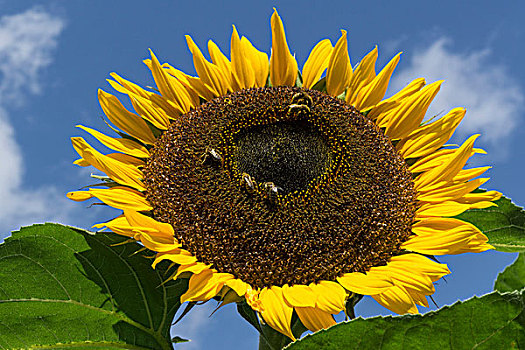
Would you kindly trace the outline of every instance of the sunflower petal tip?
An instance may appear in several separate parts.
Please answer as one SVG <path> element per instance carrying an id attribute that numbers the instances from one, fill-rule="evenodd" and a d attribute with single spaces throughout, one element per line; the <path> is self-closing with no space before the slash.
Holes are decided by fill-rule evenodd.
<path id="1" fill-rule="evenodd" d="M 468 141 L 474 142 L 474 140 L 475 140 L 480 136 L 482 135 L 478 133 L 479 134 L 474 134 L 470 137 L 469 138 L 466 142 L 470 142 Z"/>
<path id="2" fill-rule="evenodd" d="M 238 39 L 240 40 L 238 32 L 235 25 L 233 23 L 232 25 L 232 37 L 234 36 Z"/>

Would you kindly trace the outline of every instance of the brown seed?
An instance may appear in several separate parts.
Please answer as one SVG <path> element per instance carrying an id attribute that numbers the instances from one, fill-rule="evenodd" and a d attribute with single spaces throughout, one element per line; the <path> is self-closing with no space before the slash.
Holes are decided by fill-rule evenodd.
<path id="1" fill-rule="evenodd" d="M 154 218 L 173 225 L 176 236 L 199 261 L 210 264 L 219 271 L 230 273 L 255 287 L 307 284 L 321 280 L 333 280 L 345 272 L 366 271 L 371 267 L 385 264 L 391 256 L 400 252 L 400 245 L 409 238 L 416 208 L 415 192 L 411 175 L 405 162 L 390 141 L 374 123 L 340 100 L 316 91 L 286 87 L 269 87 L 243 90 L 213 100 L 175 120 L 154 146 L 144 169 L 147 199 L 152 205 Z M 200 157 L 209 144 L 222 158 L 222 167 L 202 165 Z M 307 107 L 307 113 L 289 113 L 291 104 Z M 275 192 L 279 201 L 278 206 L 268 202 L 268 195 Z M 283 189 L 275 191 L 266 182 Z"/>

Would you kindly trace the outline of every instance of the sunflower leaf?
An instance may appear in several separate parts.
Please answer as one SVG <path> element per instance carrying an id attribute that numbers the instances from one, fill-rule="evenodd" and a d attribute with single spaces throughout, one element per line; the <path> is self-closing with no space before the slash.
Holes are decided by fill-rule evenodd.
<path id="1" fill-rule="evenodd" d="M 287 349 L 295 350 L 323 349 L 327 350 L 346 349 L 448 349 L 520 349 L 525 347 L 525 289 L 508 293 L 493 292 L 482 297 L 475 297 L 424 315 L 417 315 L 378 317 L 365 319 L 361 318 L 338 324 L 327 330 L 320 331 L 291 344 Z"/>
<path id="2" fill-rule="evenodd" d="M 514 263 L 508 266 L 504 271 L 499 274 L 495 283 L 494 290 L 501 292 L 509 292 L 521 289 L 521 288 L 525 287 L 525 253 L 520 253 Z"/>
<path id="3" fill-rule="evenodd" d="M 174 343 L 180 343 L 189 342 L 190 340 L 182 338 L 178 336 L 176 336 L 171 339 L 171 341 Z"/>
<path id="4" fill-rule="evenodd" d="M 150 259 L 145 258 L 149 253 L 136 243 L 122 244 L 127 238 L 112 234 L 93 234 L 82 230 L 55 224 L 28 226 L 13 234 L 0 247 L 0 348 L 20 348 L 47 347 L 155 349 L 173 349 L 170 333 L 171 322 L 180 305 L 180 296 L 187 288 L 187 281 L 161 283 L 166 279 L 161 268 L 153 271 Z"/>
<path id="5" fill-rule="evenodd" d="M 237 302 L 237 309 L 240 315 L 253 326 L 261 333 L 262 329 L 256 312 L 249 306 L 245 300 L 241 301 L 243 302 Z"/>
<path id="6" fill-rule="evenodd" d="M 316 90 L 322 92 L 326 92 L 326 77 L 324 77 L 317 82 L 311 87 L 312 90 Z"/>
<path id="7" fill-rule="evenodd" d="M 499 200 L 495 202 L 496 206 L 483 209 L 471 209 L 457 216 L 458 219 L 469 222 L 479 228 L 489 239 L 489 243 L 494 246 L 496 250 L 507 252 L 525 252 L 525 212 L 522 208 L 517 206 L 508 198 L 502 196 Z"/>

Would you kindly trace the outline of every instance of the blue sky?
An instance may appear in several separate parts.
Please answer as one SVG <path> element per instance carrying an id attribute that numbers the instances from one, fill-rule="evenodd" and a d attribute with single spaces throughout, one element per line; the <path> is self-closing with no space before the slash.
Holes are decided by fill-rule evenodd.
<path id="1" fill-rule="evenodd" d="M 151 47 L 160 59 L 193 74 L 192 61 L 183 36 L 189 33 L 202 49 L 210 38 L 228 53 L 232 24 L 258 48 L 269 52 L 271 42 L 269 21 L 274 5 L 283 19 L 289 44 L 301 67 L 315 43 L 327 37 L 335 43 L 342 29 L 348 29 L 349 49 L 353 65 L 375 45 L 379 46 L 381 68 L 398 51 L 404 52 L 392 83 L 391 91 L 422 75 L 430 82 L 443 78 L 445 82 L 429 113 L 446 112 L 456 106 L 467 106 L 467 116 L 452 141 L 459 142 L 475 132 L 483 135 L 476 144 L 490 152 L 471 163 L 494 165 L 487 188 L 501 190 L 519 204 L 525 204 L 525 186 L 521 185 L 524 170 L 525 70 L 523 66 L 525 30 L 522 20 L 525 4 L 517 1 L 439 1 L 368 2 L 340 1 L 327 2 L 303 1 L 270 2 L 142 1 L 0 1 L 0 232 L 5 233 L 31 223 L 53 221 L 87 228 L 116 214 L 113 210 L 66 201 L 64 194 L 89 183 L 89 172 L 70 164 L 76 157 L 68 138 L 81 134 L 74 126 L 79 123 L 107 132 L 96 97 L 98 87 L 111 91 L 105 80 L 114 71 L 142 85 L 152 85 L 152 79 L 142 62 Z M 193 339 L 192 343 L 179 345 L 179 349 L 204 349 L 255 348 L 258 335 L 228 306 L 208 319 L 213 307 L 210 301 L 173 328 L 173 334 Z M 516 257 L 511 254 L 489 252 L 442 258 L 454 272 L 445 282 L 438 282 L 435 298 L 440 306 L 490 291 L 496 274 Z M 364 316 L 389 313 L 370 299 L 365 298 L 356 311 Z"/>

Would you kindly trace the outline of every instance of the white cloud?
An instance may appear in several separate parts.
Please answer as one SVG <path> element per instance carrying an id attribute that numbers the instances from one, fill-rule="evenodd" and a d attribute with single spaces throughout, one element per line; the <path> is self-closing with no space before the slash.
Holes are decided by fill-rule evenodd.
<path id="1" fill-rule="evenodd" d="M 52 54 L 57 45 L 57 39 L 64 27 L 64 20 L 52 15 L 39 8 L 32 8 L 22 13 L 0 17 L 0 203 L 0 235 L 23 225 L 50 220 L 62 220 L 67 213 L 68 203 L 62 194 L 51 186 L 45 186 L 34 188 L 23 183 L 24 171 L 24 159 L 15 138 L 15 131 L 10 122 L 9 115 L 13 108 L 23 103 L 29 94 L 38 94 L 42 87 L 39 77 L 41 71 L 51 63 L 53 59 Z"/>
<path id="2" fill-rule="evenodd" d="M 454 107 L 467 107 L 467 114 L 457 132 L 462 137 L 476 133 L 482 133 L 481 142 L 489 145 L 490 150 L 504 153 L 505 140 L 516 128 L 524 112 L 523 104 L 525 100 L 523 90 L 502 65 L 493 64 L 490 60 L 491 53 L 489 49 L 461 53 L 453 52 L 450 48 L 450 39 L 441 38 L 425 49 L 416 52 L 411 56 L 408 67 L 395 74 L 392 84 L 393 91 L 397 91 L 415 78 L 423 77 L 429 82 L 445 79 L 441 89 L 428 111 L 427 116 L 446 113 Z"/>

